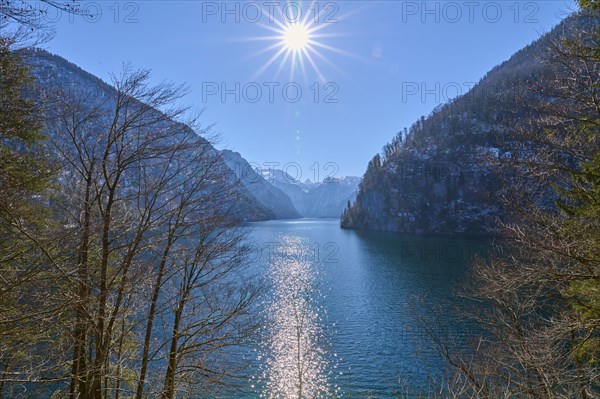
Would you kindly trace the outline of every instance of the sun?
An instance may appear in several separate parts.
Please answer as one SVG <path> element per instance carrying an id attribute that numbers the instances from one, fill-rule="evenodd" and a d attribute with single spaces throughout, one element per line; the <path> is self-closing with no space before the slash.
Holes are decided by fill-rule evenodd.
<path id="1" fill-rule="evenodd" d="M 291 51 L 297 52 L 301 52 L 306 49 L 310 42 L 310 32 L 307 26 L 299 24 L 292 24 L 287 26 L 284 30 L 283 35 L 283 41 L 286 48 Z"/>
<path id="2" fill-rule="evenodd" d="M 289 0 L 283 2 L 287 6 L 278 6 L 283 9 L 278 12 L 264 11 L 266 15 L 281 15 L 281 18 L 275 17 L 267 23 L 260 21 L 257 25 L 272 33 L 268 35 L 251 37 L 247 36 L 241 40 L 256 41 L 266 41 L 271 43 L 261 50 L 254 52 L 252 56 L 272 52 L 270 58 L 257 70 L 251 79 L 255 79 L 272 66 L 277 65 L 274 77 L 279 78 L 280 73 L 289 68 L 289 80 L 296 79 L 297 74 L 301 74 L 306 81 L 308 81 L 308 69 L 313 70 L 320 82 L 327 82 L 326 78 L 321 72 L 318 64 L 326 64 L 330 67 L 339 70 L 322 52 L 327 51 L 349 56 L 349 53 L 323 42 L 325 38 L 340 36 L 339 33 L 323 32 L 337 27 L 337 19 L 329 20 L 328 8 L 319 6 L 318 0 L 313 0 L 309 7 L 305 8 L 294 20 L 285 14 L 289 4 L 295 4 Z"/>

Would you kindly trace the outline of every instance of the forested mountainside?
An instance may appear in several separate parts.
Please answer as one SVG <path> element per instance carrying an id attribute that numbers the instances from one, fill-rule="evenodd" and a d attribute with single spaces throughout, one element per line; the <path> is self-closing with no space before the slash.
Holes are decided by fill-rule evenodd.
<path id="1" fill-rule="evenodd" d="M 539 86 L 545 76 L 552 73 L 555 66 L 546 62 L 549 44 L 556 39 L 566 38 L 591 21 L 579 15 L 574 15 L 565 19 L 551 31 L 487 73 L 469 92 L 438 107 L 427 117 L 422 117 L 409 128 L 398 133 L 369 163 L 357 196 L 350 207 L 345 210 L 341 222 L 343 228 L 379 230 L 421 234 L 495 235 L 498 221 L 508 218 L 501 201 L 502 182 L 512 177 L 500 173 L 496 163 L 509 161 L 515 155 L 515 147 L 525 152 L 531 143 L 519 143 L 515 130 L 540 128 L 529 124 L 537 114 L 536 104 L 544 99 Z"/>
<path id="2" fill-rule="evenodd" d="M 291 200 L 296 209 L 306 218 L 339 218 L 348 202 L 356 197 L 356 195 L 360 178 L 351 176 L 338 178 L 334 177 L 330 177 L 324 178 L 322 182 L 314 182 L 308 181 L 302 182 L 294 178 L 282 170 L 275 169 L 269 170 L 268 169 L 261 172 L 264 178 L 274 186 L 284 192 Z"/>
<path id="3" fill-rule="evenodd" d="M 79 114 L 91 113 L 97 107 L 107 110 L 114 107 L 116 89 L 100 79 L 61 57 L 40 49 L 21 51 L 21 56 L 31 69 L 31 73 L 41 90 L 33 95 L 40 97 L 40 101 L 46 102 L 46 106 L 51 112 L 54 107 L 48 101 L 76 101 L 82 109 L 78 110 Z M 241 221 L 256 221 L 276 219 L 275 213 L 265 207 L 238 181 L 237 177 L 223 160 L 220 152 L 215 149 L 201 136 L 197 135 L 198 147 L 202 147 L 207 157 L 213 159 L 210 163 L 212 168 L 218 169 L 222 177 L 233 189 L 231 196 L 231 203 L 227 206 L 232 206 L 237 218 Z M 190 128 L 184 124 L 173 120 L 166 120 L 162 122 L 165 128 L 178 129 L 182 132 L 190 133 Z M 59 141 L 67 138 L 55 137 L 64 133 L 48 124 L 44 134 Z M 98 119 L 96 127 L 92 122 L 86 129 L 102 129 L 102 125 L 106 126 L 105 121 Z M 54 98 L 58 92 L 61 99 Z"/>
<path id="4" fill-rule="evenodd" d="M 283 191 L 272 185 L 261 175 L 256 172 L 252 167 L 238 152 L 234 152 L 230 150 L 223 150 L 221 153 L 223 159 L 229 167 L 237 176 L 243 185 L 259 203 L 275 215 L 276 219 L 295 219 L 303 217 L 299 211 L 295 208 L 290 199 Z"/>

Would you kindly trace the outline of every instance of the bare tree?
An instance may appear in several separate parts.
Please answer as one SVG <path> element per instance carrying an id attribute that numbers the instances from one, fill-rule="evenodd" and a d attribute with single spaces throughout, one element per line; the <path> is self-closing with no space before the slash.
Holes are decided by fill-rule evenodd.
<path id="1" fill-rule="evenodd" d="M 49 9 L 53 9 L 72 14 L 82 14 L 79 0 L 67 0 L 63 1 L 49 0 L 30 1 L 22 0 L 0 0 L 0 22 L 5 23 L 13 23 L 31 29 L 38 29 L 47 28 L 48 24 L 46 18 Z"/>
<path id="2" fill-rule="evenodd" d="M 57 201 L 62 217 L 65 250 L 58 270 L 63 283 L 62 303 L 70 307 L 65 323 L 72 337 L 69 397 L 96 399 L 134 395 L 139 398 L 151 393 L 170 398 L 190 387 L 212 382 L 213 377 L 226 374 L 228 359 L 217 357 L 221 349 L 239 343 L 248 332 L 247 311 L 255 296 L 252 286 L 243 280 L 244 253 L 243 236 L 236 227 L 237 188 L 231 174 L 210 143 L 196 134 L 188 125 L 174 122 L 188 110 L 172 106 L 185 94 L 184 87 L 166 84 L 148 85 L 148 71 L 132 72 L 126 68 L 122 75 L 114 79 L 115 90 L 97 90 L 98 97 L 83 97 L 75 90 L 74 99 L 60 106 L 50 125 L 52 142 L 64 166 L 59 176 L 61 192 Z M 161 320 L 160 329 L 154 325 Z"/>

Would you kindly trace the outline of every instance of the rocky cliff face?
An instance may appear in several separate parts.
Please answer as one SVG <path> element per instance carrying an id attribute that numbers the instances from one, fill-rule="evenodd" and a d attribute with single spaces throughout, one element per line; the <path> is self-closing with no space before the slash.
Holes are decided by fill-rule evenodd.
<path id="1" fill-rule="evenodd" d="M 550 71 L 543 59 L 551 39 L 568 36 L 582 22 L 576 15 L 568 18 L 542 38 L 518 52 L 507 61 L 493 69 L 467 94 L 437 108 L 427 118 L 423 117 L 409 129 L 404 129 L 371 160 L 352 206 L 345 210 L 340 224 L 343 228 L 380 230 L 422 234 L 463 235 L 492 235 L 496 233 L 497 219 L 506 219 L 507 215 L 500 202 L 501 180 L 510 180 L 510 176 L 500 175 L 496 163 L 512 159 L 515 147 L 515 126 L 523 126 L 536 116 L 534 108 L 528 105 L 533 96 L 530 90 L 533 84 Z"/>

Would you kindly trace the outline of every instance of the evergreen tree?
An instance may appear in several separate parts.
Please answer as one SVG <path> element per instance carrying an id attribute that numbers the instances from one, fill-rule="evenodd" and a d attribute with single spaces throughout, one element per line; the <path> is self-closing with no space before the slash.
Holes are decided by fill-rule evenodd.
<path id="1" fill-rule="evenodd" d="M 30 202 L 28 198 L 32 193 L 39 192 L 45 188 L 50 177 L 48 164 L 39 156 L 42 124 L 42 114 L 32 99 L 26 96 L 26 92 L 32 89 L 33 80 L 18 56 L 11 52 L 6 40 L 0 39 L 0 219 L 6 223 L 29 216 L 23 207 Z"/>
<path id="2" fill-rule="evenodd" d="M 8 39 L 0 37 L 0 398 L 8 381 L 22 377 L 13 373 L 15 369 L 26 369 L 26 375 L 42 365 L 36 363 L 34 354 L 39 351 L 38 343 L 52 341 L 53 327 L 48 324 L 55 309 L 47 289 L 52 286 L 52 273 L 48 267 L 48 256 L 52 250 L 48 244 L 48 199 L 46 193 L 53 175 L 43 150 L 41 132 L 43 116 L 39 107 L 32 99 L 33 80 L 18 55 L 11 51 Z"/>

